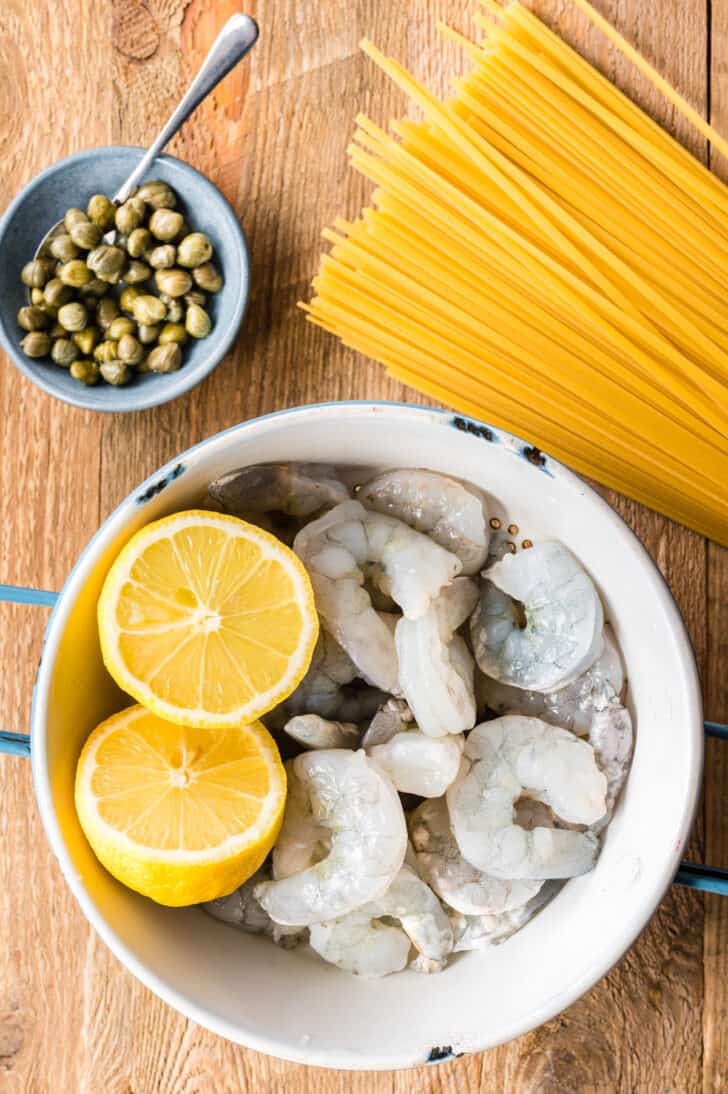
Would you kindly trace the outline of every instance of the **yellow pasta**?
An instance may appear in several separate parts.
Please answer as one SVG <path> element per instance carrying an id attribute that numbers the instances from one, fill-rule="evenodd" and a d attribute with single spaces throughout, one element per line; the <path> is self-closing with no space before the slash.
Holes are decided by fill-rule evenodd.
<path id="1" fill-rule="evenodd" d="M 486 36 L 481 45 L 446 27 L 439 29 L 463 48 L 473 67 L 440 101 L 396 62 L 365 41 L 363 48 L 422 110 L 422 121 L 394 120 L 389 134 L 361 115 L 349 154 L 354 167 L 376 184 L 371 204 L 354 223 L 339 219 L 324 234 L 332 249 L 322 260 L 306 316 L 353 348 L 381 361 L 394 376 L 457 409 L 519 433 L 571 466 L 728 546 L 728 191 L 714 175 L 520 4 L 481 0 L 489 15 L 474 17 Z M 716 147 L 728 151 L 727 143 L 583 0 L 573 0 Z"/>

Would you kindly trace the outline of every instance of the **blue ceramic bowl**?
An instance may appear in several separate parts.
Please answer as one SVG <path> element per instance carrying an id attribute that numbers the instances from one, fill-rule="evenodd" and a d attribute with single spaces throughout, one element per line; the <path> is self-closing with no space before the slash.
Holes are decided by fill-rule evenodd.
<path id="1" fill-rule="evenodd" d="M 100 411 L 125 412 L 152 407 L 175 399 L 200 383 L 213 370 L 233 344 L 245 311 L 249 286 L 249 261 L 245 238 L 235 213 L 214 185 L 194 168 L 171 156 L 160 156 L 151 167 L 150 177 L 167 181 L 178 195 L 180 208 L 194 229 L 207 233 L 214 247 L 214 261 L 224 276 L 224 289 L 208 298 L 213 330 L 206 339 L 188 342 L 183 348 L 183 364 L 179 371 L 168 374 L 146 374 L 135 376 L 129 384 L 121 388 L 102 383 L 90 388 L 73 379 L 67 371 L 49 361 L 27 358 L 18 347 L 23 333 L 15 320 L 20 307 L 27 303 L 26 289 L 19 279 L 22 267 L 32 256 L 45 233 L 71 206 L 84 207 L 93 193 L 113 194 L 139 161 L 144 151 L 135 147 L 113 146 L 82 151 L 48 167 L 27 184 L 10 205 L 0 221 L 0 342 L 11 360 L 30 380 L 50 394 L 72 405 Z"/>

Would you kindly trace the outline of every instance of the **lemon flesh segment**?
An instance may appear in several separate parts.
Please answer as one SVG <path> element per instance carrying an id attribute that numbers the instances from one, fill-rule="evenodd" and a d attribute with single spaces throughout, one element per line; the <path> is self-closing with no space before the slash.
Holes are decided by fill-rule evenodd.
<path id="1" fill-rule="evenodd" d="M 293 691 L 308 669 L 318 633 L 318 619 L 309 577 L 297 556 L 273 536 L 237 518 L 212 512 L 188 511 L 159 520 L 140 530 L 122 550 L 107 576 L 99 602 L 99 624 L 102 652 L 108 671 L 123 689 L 163 718 L 189 725 L 219 727 L 245 724 L 274 707 Z"/>
<path id="2" fill-rule="evenodd" d="M 112 716 L 93 731 L 82 751 L 77 768 L 75 795 L 78 818 L 94 853 L 109 872 L 123 884 L 163 905 L 182 906 L 208 901 L 232 892 L 258 869 L 272 847 L 281 826 L 286 793 L 286 776 L 275 742 L 261 723 L 215 730 L 171 724 L 137 704 Z"/>

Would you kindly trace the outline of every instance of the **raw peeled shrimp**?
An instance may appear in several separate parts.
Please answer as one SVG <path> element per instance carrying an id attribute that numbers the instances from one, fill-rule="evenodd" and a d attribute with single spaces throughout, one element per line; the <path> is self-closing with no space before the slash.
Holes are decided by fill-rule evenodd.
<path id="1" fill-rule="evenodd" d="M 299 685 L 285 701 L 266 719 L 271 728 L 282 728 L 287 718 L 300 714 L 317 714 L 328 719 L 337 715 L 346 698 L 343 688 L 357 677 L 359 671 L 348 655 L 330 634 L 321 628 L 313 656 L 308 671 Z"/>
<path id="2" fill-rule="evenodd" d="M 499 915 L 521 907 L 534 897 L 544 883 L 538 880 L 503 880 L 488 875 L 470 864 L 462 855 L 453 836 L 445 798 L 440 797 L 423 802 L 409 815 L 408 822 L 410 836 L 417 860 L 418 871 L 439 897 L 458 912 L 468 915 Z"/>
<path id="3" fill-rule="evenodd" d="M 497 914 L 468 915 L 456 911 L 450 914 L 450 920 L 454 936 L 453 952 L 458 952 L 482 949 L 492 945 L 497 945 L 505 941 L 522 928 L 562 887 L 558 882 L 550 881 L 545 883 L 538 893 L 520 907 Z"/>
<path id="4" fill-rule="evenodd" d="M 228 512 L 236 514 L 257 514 L 277 511 L 296 518 L 305 518 L 346 501 L 350 495 L 345 485 L 339 481 L 332 467 L 324 464 L 296 462 L 254 464 L 234 470 L 213 481 L 208 488 L 209 496 Z"/>
<path id="5" fill-rule="evenodd" d="M 263 867 L 231 894 L 200 905 L 215 919 L 249 933 L 266 935 L 283 948 L 292 948 L 303 939 L 305 932 L 298 929 L 275 924 L 254 897 L 253 892 L 256 885 L 270 876 L 269 872 Z"/>
<path id="6" fill-rule="evenodd" d="M 298 874 L 324 859 L 330 850 L 330 830 L 314 814 L 308 789 L 298 776 L 292 759 L 285 764 L 287 779 L 287 795 L 283 823 L 272 852 L 272 878 L 277 881 Z"/>
<path id="7" fill-rule="evenodd" d="M 471 732 L 465 744 L 463 770 L 446 794 L 454 835 L 464 857 L 479 869 L 502 879 L 565 878 L 587 872 L 594 863 L 598 845 L 593 833 L 538 827 L 528 832 L 515 822 L 515 804 L 524 793 L 550 806 L 556 818 L 575 824 L 592 825 L 605 815 L 607 780 L 597 767 L 593 747 L 573 734 L 536 719 L 510 715 L 480 725 Z"/>
<path id="8" fill-rule="evenodd" d="M 509 713 L 538 717 L 547 722 L 572 731 L 581 736 L 588 733 L 594 712 L 605 710 L 610 704 L 619 703 L 624 686 L 624 674 L 621 657 L 609 625 L 605 624 L 603 632 L 603 647 L 597 660 L 578 678 L 556 691 L 545 693 L 520 689 L 485 677 L 480 678 L 476 689 L 479 699 L 498 715 Z"/>
<path id="9" fill-rule="evenodd" d="M 607 783 L 606 798 L 605 815 L 590 827 L 593 832 L 600 832 L 610 821 L 618 798 L 628 773 L 633 749 L 633 730 L 631 717 L 628 710 L 619 703 L 614 702 L 594 712 L 589 731 L 589 742 L 593 748 L 600 768 L 605 774 Z"/>
<path id="10" fill-rule="evenodd" d="M 284 731 L 306 749 L 327 749 L 354 748 L 358 746 L 362 734 L 356 724 L 325 719 L 316 714 L 296 715 L 285 724 Z"/>
<path id="11" fill-rule="evenodd" d="M 471 729 L 476 722 L 476 707 L 474 686 L 474 665 L 463 639 L 455 633 L 471 613 L 478 597 L 477 585 L 468 578 L 456 578 L 433 601 L 426 613 L 416 620 L 402 618 L 397 624 L 395 637 L 399 666 L 399 683 L 419 727 L 427 735 L 438 737 Z"/>
<path id="12" fill-rule="evenodd" d="M 368 509 L 395 517 L 430 537 L 461 560 L 463 574 L 475 574 L 484 564 L 488 552 L 489 528 L 483 497 L 477 489 L 441 474 L 426 470 L 398 469 L 385 472 L 377 476 L 357 491 L 357 497 Z"/>
<path id="13" fill-rule="evenodd" d="M 374 745 L 381 745 L 392 739 L 396 734 L 406 731 L 411 725 L 413 718 L 411 710 L 403 699 L 392 697 L 384 702 L 374 715 L 361 741 L 361 747 L 366 750 Z"/>
<path id="14" fill-rule="evenodd" d="M 379 976 L 402 970 L 407 963 L 412 943 L 426 960 L 439 966 L 452 950 L 453 932 L 448 917 L 434 893 L 411 868 L 404 864 L 384 894 L 337 921 L 313 924 L 310 929 L 310 945 L 321 957 L 345 970 L 365 976 Z M 401 929 L 379 922 L 384 917 L 400 920 Z"/>
<path id="15" fill-rule="evenodd" d="M 255 897 L 276 923 L 301 926 L 336 919 L 383 895 L 402 867 L 407 841 L 406 825 L 400 800 L 390 780 L 363 751 L 325 750 L 302 753 L 289 764 L 289 794 L 284 821 L 274 852 L 274 870 L 279 879 L 256 886 Z M 293 858 L 301 862 L 319 852 L 325 839 L 330 842 L 327 857 L 283 878 L 279 872 L 282 858 L 288 866 Z"/>
<path id="16" fill-rule="evenodd" d="M 545 542 L 515 554 L 509 554 L 486 571 L 481 599 L 471 619 L 471 635 L 477 664 L 486 675 L 506 684 L 534 691 L 553 691 L 566 685 L 586 671 L 599 656 L 602 640 L 603 614 L 600 600 L 592 581 L 572 554 L 559 542 Z"/>
<path id="17" fill-rule="evenodd" d="M 314 589 L 317 607 L 324 625 L 347 652 L 366 681 L 391 693 L 398 693 L 397 655 L 391 631 L 372 606 L 370 597 L 363 587 L 364 577 L 362 568 L 366 562 L 378 562 L 386 576 L 391 594 L 407 616 L 414 618 L 424 614 L 433 598 L 459 571 L 462 566 L 456 557 L 405 524 L 392 518 L 369 512 L 357 501 L 347 501 L 306 526 L 295 536 L 294 549 L 308 570 Z"/>
<path id="18" fill-rule="evenodd" d="M 452 735 L 442 738 L 433 738 L 416 729 L 410 729 L 397 734 L 385 743 L 368 747 L 367 754 L 389 775 L 397 791 L 428 798 L 437 797 L 445 793 L 458 774 L 464 741 L 462 735 Z"/>

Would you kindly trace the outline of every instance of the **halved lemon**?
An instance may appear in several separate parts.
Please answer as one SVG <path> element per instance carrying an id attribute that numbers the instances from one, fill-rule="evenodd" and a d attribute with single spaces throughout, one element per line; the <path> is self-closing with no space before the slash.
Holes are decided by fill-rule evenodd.
<path id="1" fill-rule="evenodd" d="M 282 821 L 286 792 L 286 777 L 275 742 L 261 723 L 215 731 L 170 724 L 137 704 L 110 717 L 93 731 L 82 750 L 76 772 L 75 799 L 79 821 L 93 850 L 106 869 L 123 884 L 161 904 L 180 907 L 213 899 L 231 893 L 258 869 L 274 843 Z"/>
<path id="2" fill-rule="evenodd" d="M 122 550 L 109 571 L 99 600 L 98 615 L 103 660 L 119 686 L 161 717 L 182 724 L 209 727 L 235 726 L 253 721 L 287 697 L 299 683 L 309 665 L 318 634 L 318 619 L 309 577 L 295 553 L 268 533 L 230 515 L 192 510 L 166 517 L 141 529 Z"/>

